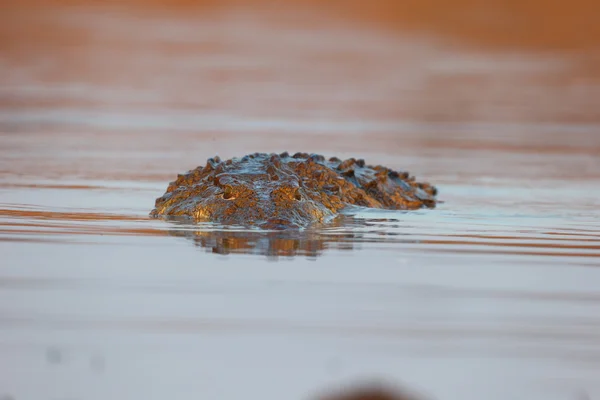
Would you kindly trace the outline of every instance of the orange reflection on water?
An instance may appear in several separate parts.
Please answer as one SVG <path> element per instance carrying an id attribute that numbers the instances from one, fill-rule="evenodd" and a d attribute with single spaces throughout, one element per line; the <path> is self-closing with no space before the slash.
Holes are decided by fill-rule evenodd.
<path id="1" fill-rule="evenodd" d="M 380 1 L 287 2 L 277 3 L 266 1 L 143 2 L 133 1 L 111 5 L 81 1 L 59 2 L 36 1 L 11 2 L 0 17 L 0 48 L 5 60 L 1 68 L 0 107 L 12 114 L 5 120 L 9 127 L 28 116 L 23 110 L 37 112 L 33 119 L 46 125 L 71 122 L 74 109 L 103 112 L 138 111 L 143 117 L 165 115 L 165 110 L 212 116 L 203 125 L 191 124 L 186 115 L 179 116 L 178 124 L 164 126 L 154 121 L 144 124 L 166 130 L 172 127 L 204 130 L 234 116 L 256 117 L 259 121 L 276 118 L 353 118 L 363 120 L 467 121 L 473 120 L 590 123 L 600 122 L 599 92 L 600 35 L 596 17 L 599 7 L 594 1 L 582 0 L 559 4 L 531 0 L 523 2 L 458 0 L 450 3 L 437 0 L 396 2 Z M 76 116 L 80 122 L 98 118 L 90 113 Z M 60 115 L 47 116 L 48 109 L 63 110 Z M 115 120 L 115 116 L 100 115 L 102 120 Z M 166 118 L 173 123 L 177 115 Z"/>

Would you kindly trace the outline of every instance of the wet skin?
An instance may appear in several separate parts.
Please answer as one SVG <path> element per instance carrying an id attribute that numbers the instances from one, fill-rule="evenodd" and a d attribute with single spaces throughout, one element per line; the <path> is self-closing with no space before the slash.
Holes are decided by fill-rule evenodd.
<path id="1" fill-rule="evenodd" d="M 328 159 L 316 154 L 298 153 L 291 156 L 287 153 L 277 154 L 256 153 L 242 157 L 223 161 L 218 157 L 210 158 L 204 167 L 200 167 L 178 176 L 177 180 L 170 183 L 165 194 L 156 200 L 155 207 L 149 215 L 153 217 L 188 217 L 198 222 L 209 221 L 231 225 L 254 226 L 266 229 L 299 228 L 330 221 L 344 208 L 350 205 L 386 209 L 407 210 L 435 207 L 437 190 L 428 183 L 419 183 L 406 172 L 397 172 L 382 166 L 366 165 L 363 160 L 351 158 L 343 161 L 335 157 Z"/>

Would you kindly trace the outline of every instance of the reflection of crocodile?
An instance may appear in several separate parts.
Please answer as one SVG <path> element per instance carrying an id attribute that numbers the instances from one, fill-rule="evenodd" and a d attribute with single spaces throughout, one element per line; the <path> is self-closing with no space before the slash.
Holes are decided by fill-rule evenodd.
<path id="1" fill-rule="evenodd" d="M 381 243 L 400 245 L 414 245 L 419 240 L 406 233 L 399 236 L 397 232 L 389 231 L 390 227 L 397 226 L 399 219 L 391 218 L 376 218 L 350 217 L 342 214 L 325 227 L 318 229 L 291 229 L 270 231 L 266 230 L 231 229 L 226 228 L 215 229 L 214 225 L 203 223 L 191 225 L 185 221 L 171 220 L 167 231 L 169 235 L 188 239 L 199 249 L 212 253 L 223 255 L 239 255 L 239 254 L 264 256 L 271 260 L 276 260 L 281 257 L 289 258 L 300 257 L 315 259 L 330 251 L 356 251 L 362 249 L 365 244 Z"/>
<path id="2" fill-rule="evenodd" d="M 226 224 L 253 226 L 269 229 L 303 226 L 330 221 L 340 210 L 349 205 L 377 208 L 405 210 L 436 206 L 436 188 L 426 183 L 419 183 L 406 172 L 397 172 L 382 166 L 367 166 L 364 161 L 351 158 L 344 161 L 334 157 L 327 160 L 321 155 L 298 153 L 291 156 L 287 153 L 277 154 L 254 153 L 245 157 L 222 161 L 217 157 L 208 160 L 206 166 L 197 168 L 183 175 L 179 175 L 176 181 L 170 183 L 165 194 L 156 200 L 156 206 L 150 216 L 186 216 L 198 221 L 210 221 Z"/>
<path id="3" fill-rule="evenodd" d="M 280 257 L 291 257 L 301 256 L 313 259 L 322 255 L 327 250 L 354 250 L 356 244 L 361 243 L 362 235 L 351 231 L 301 230 L 296 229 L 271 231 L 259 230 L 238 230 L 222 229 L 214 230 L 203 227 L 191 230 L 189 224 L 174 222 L 173 228 L 168 231 L 171 236 L 183 237 L 192 241 L 195 246 L 208 252 L 224 255 L 237 254 L 247 254 L 265 256 L 270 259 L 276 260 Z M 344 218 L 336 218 L 328 228 L 333 227 L 339 228 Z M 362 227 L 361 221 L 353 219 L 351 225 Z M 382 236 L 381 240 L 388 240 L 388 237 Z"/>

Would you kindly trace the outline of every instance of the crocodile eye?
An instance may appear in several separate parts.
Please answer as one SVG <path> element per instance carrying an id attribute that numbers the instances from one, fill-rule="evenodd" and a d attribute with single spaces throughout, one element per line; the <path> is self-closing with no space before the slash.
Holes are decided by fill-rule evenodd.
<path id="1" fill-rule="evenodd" d="M 233 190 L 231 186 L 226 186 L 224 189 L 222 196 L 223 199 L 227 200 L 231 200 L 235 197 L 234 196 Z"/>
<path id="2" fill-rule="evenodd" d="M 299 190 L 300 189 L 296 189 L 294 192 L 294 199 L 298 201 L 301 201 L 302 200 L 302 196 Z"/>

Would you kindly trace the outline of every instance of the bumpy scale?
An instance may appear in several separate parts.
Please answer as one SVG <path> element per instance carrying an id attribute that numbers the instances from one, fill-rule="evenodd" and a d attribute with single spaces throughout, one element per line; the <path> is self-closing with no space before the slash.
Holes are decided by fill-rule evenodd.
<path id="1" fill-rule="evenodd" d="M 198 221 L 210 221 L 226 224 L 252 226 L 270 229 L 293 227 L 303 227 L 311 224 L 327 222 L 337 215 L 340 210 L 349 205 L 354 205 L 375 208 L 404 210 L 435 207 L 437 190 L 428 183 L 419 183 L 406 172 L 397 172 L 382 166 L 365 165 L 364 160 L 351 158 L 343 161 L 335 157 L 326 160 L 322 155 L 298 153 L 291 156 L 286 152 L 281 154 L 257 153 L 224 161 L 217 157 L 208 159 L 206 166 L 200 167 L 178 176 L 177 180 L 170 183 L 165 194 L 156 200 L 155 208 L 150 215 L 154 217 L 165 216 L 186 216 Z"/>

